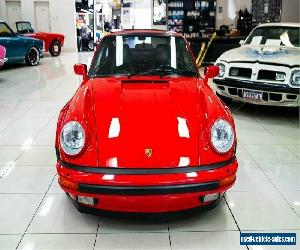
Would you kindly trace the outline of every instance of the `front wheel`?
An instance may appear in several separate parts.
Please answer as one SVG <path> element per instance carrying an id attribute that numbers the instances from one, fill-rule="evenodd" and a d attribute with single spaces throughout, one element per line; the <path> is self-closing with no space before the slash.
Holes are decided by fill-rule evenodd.
<path id="1" fill-rule="evenodd" d="M 95 50 L 94 49 L 94 44 L 93 40 L 90 40 L 88 43 L 88 49 L 91 51 Z"/>
<path id="2" fill-rule="evenodd" d="M 31 47 L 28 51 L 25 59 L 26 63 L 30 66 L 35 66 L 39 64 L 40 60 L 40 54 L 39 50 L 35 47 Z"/>
<path id="3" fill-rule="evenodd" d="M 49 51 L 52 56 L 59 56 L 61 52 L 61 43 L 58 41 L 53 41 L 50 46 Z"/>
<path id="4" fill-rule="evenodd" d="M 78 52 L 81 52 L 82 50 L 82 38 L 79 36 L 77 36 L 77 48 Z"/>

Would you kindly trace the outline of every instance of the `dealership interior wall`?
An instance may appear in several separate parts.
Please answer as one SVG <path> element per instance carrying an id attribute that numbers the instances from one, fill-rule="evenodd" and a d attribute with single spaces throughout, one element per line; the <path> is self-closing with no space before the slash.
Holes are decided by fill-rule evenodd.
<path id="1" fill-rule="evenodd" d="M 34 27 L 37 27 L 37 22 L 40 22 L 44 20 L 37 20 L 35 13 L 35 3 L 46 2 L 49 6 L 49 21 L 52 32 L 63 33 L 66 35 L 66 40 L 65 51 L 76 51 L 76 32 L 74 24 L 75 22 L 75 0 L 41 0 L 37 1 L 33 0 L 0 0 L 0 20 L 7 20 L 11 27 L 14 27 L 14 22 L 20 18 L 25 21 L 30 21 Z M 251 0 L 217 0 L 217 8 L 222 6 L 225 12 L 220 16 L 217 15 L 216 22 L 216 28 L 218 28 L 222 25 L 228 25 L 234 27 L 237 19 L 237 12 L 241 9 L 248 8 L 246 9 L 251 10 Z M 165 29 L 168 27 L 161 25 L 152 25 L 153 0 L 141 0 L 133 5 L 135 20 L 134 28 L 146 28 Z M 300 22 L 300 5 L 299 0 L 282 0 L 282 15 L 281 22 Z M 13 15 L 9 18 L 7 18 L 7 5 L 17 6 L 21 8 L 21 15 Z M 98 2 L 105 2 L 107 1 L 102 1 L 98 0 Z"/>
<path id="2" fill-rule="evenodd" d="M 44 22 L 44 20 L 37 20 L 35 12 L 36 12 L 36 3 L 44 2 L 44 3 L 48 4 L 49 10 L 49 24 L 52 32 L 61 33 L 65 34 L 66 38 L 65 51 L 76 51 L 76 37 L 75 22 L 76 18 L 75 13 L 75 4 L 74 0 L 58 0 L 42 1 L 28 0 L 14 1 L 0 0 L 0 20 L 5 20 L 9 23 L 10 27 L 15 28 L 15 21 L 30 21 L 34 27 L 37 27 L 37 22 Z M 19 14 L 7 16 L 8 11 L 7 6 L 11 6 L 11 14 L 17 9 L 21 8 L 21 15 Z M 47 16 L 44 17 L 47 19 Z"/>
<path id="3" fill-rule="evenodd" d="M 300 250 L 300 4 L 300 0 L 123 0 L 95 0 L 104 5 L 97 9 L 91 6 L 92 0 L 0 0 L 0 250 L 238 250 Z M 265 22 L 281 9 L 281 22 L 294 22 L 290 24 L 277 23 L 260 27 L 245 40 L 251 30 L 257 27 L 248 13 L 249 25 L 244 34 L 238 27 L 239 11 L 247 9 L 251 12 L 257 2 L 274 4 L 269 8 L 256 8 Z M 171 30 L 179 23 L 183 35 L 197 34 L 181 39 L 170 32 L 158 31 L 150 32 L 122 31 L 118 36 L 88 36 L 101 29 L 94 24 L 101 18 L 102 35 L 115 31 L 114 16 L 122 17 L 124 9 L 134 17 L 126 16 L 126 27 Z M 296 234 L 296 245 L 241 245 L 241 233 Z M 49 44 L 65 35 L 66 41 L 59 55 L 43 51 L 46 43 L 29 37 L 39 35 L 24 26 L 18 34 L 11 34 L 5 22 L 15 30 L 15 21 L 29 21 L 40 31 L 50 31 L 46 35 Z M 80 50 L 78 44 L 84 38 L 93 45 Z M 185 14 L 177 24 L 179 15 L 170 12 L 178 9 Z M 191 25 L 190 19 L 195 20 L 196 13 L 207 13 Z M 211 15 L 213 20 L 211 27 L 206 27 Z M 204 8 L 195 7 L 200 1 L 204 4 Z M 273 3 L 282 2 L 282 8 Z M 153 22 L 167 24 L 154 26 Z M 96 45 L 105 49 L 96 51 Z M 87 73 L 94 57 L 92 69 Z M 183 4 L 179 8 L 173 2 Z M 186 14 L 192 9 L 192 17 Z"/>

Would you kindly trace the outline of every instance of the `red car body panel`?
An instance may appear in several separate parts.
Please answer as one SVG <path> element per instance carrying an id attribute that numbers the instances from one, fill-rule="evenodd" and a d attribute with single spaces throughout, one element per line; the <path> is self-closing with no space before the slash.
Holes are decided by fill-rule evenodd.
<path id="1" fill-rule="evenodd" d="M 75 199 L 78 195 L 96 198 L 100 201 L 92 207 L 97 209 L 113 211 L 134 212 L 163 212 L 183 210 L 209 204 L 199 200 L 203 195 L 211 193 L 218 193 L 222 194 L 233 185 L 238 165 L 235 156 L 236 139 L 232 148 L 225 154 L 217 153 L 210 141 L 210 135 L 211 127 L 217 119 L 225 119 L 235 129 L 233 119 L 229 110 L 218 98 L 203 79 L 199 77 L 139 76 L 125 77 L 85 78 L 73 97 L 62 110 L 58 119 L 56 140 L 55 144 L 58 157 L 57 170 L 59 177 L 72 183 L 90 185 L 98 187 L 158 187 L 197 184 L 213 182 L 217 183 L 217 187 L 211 190 L 164 194 L 146 195 L 134 195 L 84 192 L 62 185 L 60 186 Z M 63 125 L 70 121 L 78 121 L 82 126 L 86 135 L 84 148 L 76 157 L 65 154 L 60 145 L 60 135 Z M 146 170 L 145 174 L 108 174 L 103 170 L 110 171 L 123 169 L 127 171 Z M 213 169 L 201 169 L 201 166 L 223 163 L 228 162 Z M 152 157 L 147 157 L 144 151 L 148 148 L 152 149 Z M 183 168 L 188 168 L 183 172 L 168 172 L 169 170 Z M 81 170 L 69 168 L 65 165 L 80 166 Z M 230 177 L 230 182 L 221 185 L 221 181 Z M 152 169 L 166 171 L 161 173 L 151 173 Z M 111 133 L 113 125 L 117 127 L 117 132 Z M 85 169 L 90 169 L 101 172 L 90 172 Z M 122 31 L 119 35 L 131 33 Z M 151 31 L 156 34 L 163 31 Z"/>
<path id="2" fill-rule="evenodd" d="M 65 38 L 63 34 L 52 33 L 44 32 L 35 32 L 37 33 L 23 34 L 25 36 L 34 38 L 42 40 L 45 42 L 45 51 L 49 51 L 49 48 L 53 41 L 57 40 L 61 43 L 62 47 L 64 44 L 64 40 Z"/>

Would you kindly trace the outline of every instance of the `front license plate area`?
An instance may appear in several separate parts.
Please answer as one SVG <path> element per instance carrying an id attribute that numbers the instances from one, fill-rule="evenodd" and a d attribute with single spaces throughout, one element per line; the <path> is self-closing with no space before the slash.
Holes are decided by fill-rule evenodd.
<path id="1" fill-rule="evenodd" d="M 244 90 L 243 93 L 243 97 L 246 99 L 256 101 L 262 101 L 262 99 L 263 93 L 258 91 L 248 90 Z"/>

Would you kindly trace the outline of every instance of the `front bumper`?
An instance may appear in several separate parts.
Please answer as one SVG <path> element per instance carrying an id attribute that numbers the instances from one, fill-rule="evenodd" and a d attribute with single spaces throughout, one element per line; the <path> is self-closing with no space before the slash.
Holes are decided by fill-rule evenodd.
<path id="1" fill-rule="evenodd" d="M 5 65 L 3 64 L 9 60 L 7 58 L 4 58 L 0 59 L 0 66 Z"/>
<path id="2" fill-rule="evenodd" d="M 60 183 L 61 188 L 70 195 L 79 208 L 85 207 L 103 211 L 138 213 L 157 213 L 172 212 L 186 210 L 208 205 L 216 201 L 204 202 L 203 197 L 208 194 L 219 193 L 221 197 L 227 189 L 233 185 L 238 165 L 235 157 L 234 158 L 222 165 L 211 164 L 213 168 L 208 170 L 206 165 L 203 169 L 200 167 L 192 167 L 182 168 L 183 172 L 172 173 L 173 168 L 159 169 L 148 169 L 148 173 L 128 174 L 122 169 L 124 173 L 114 174 L 117 169 L 107 168 L 93 168 L 99 173 L 88 172 L 88 167 L 85 172 L 83 167 L 79 170 L 74 170 L 74 165 L 58 161 L 57 166 L 58 176 L 78 185 L 77 189 L 72 188 L 65 186 Z M 88 197 L 93 197 L 96 201 L 95 205 L 89 205 L 78 203 L 77 199 L 78 195 Z M 230 178 L 230 182 L 221 185 L 221 180 Z M 152 170 L 164 170 L 164 173 L 152 173 Z M 128 169 L 131 173 L 135 169 Z M 105 173 L 100 172 L 105 169 Z M 171 174 L 166 171 L 171 170 Z M 111 170 L 111 173 L 107 172 Z"/>
<path id="3" fill-rule="evenodd" d="M 45 48 L 39 48 L 40 57 L 43 57 L 46 51 Z"/>
<path id="4" fill-rule="evenodd" d="M 224 79 L 214 79 L 213 81 L 216 87 L 216 92 L 222 96 L 228 97 L 232 99 L 250 103 L 262 105 L 283 106 L 297 107 L 300 106 L 300 88 L 293 88 L 287 85 L 281 84 L 273 84 L 261 82 L 257 82 L 245 80 L 231 79 L 226 78 Z M 251 90 L 258 91 L 262 92 L 262 96 L 263 100 L 259 101 L 255 101 L 247 99 L 243 97 L 243 90 Z"/>

